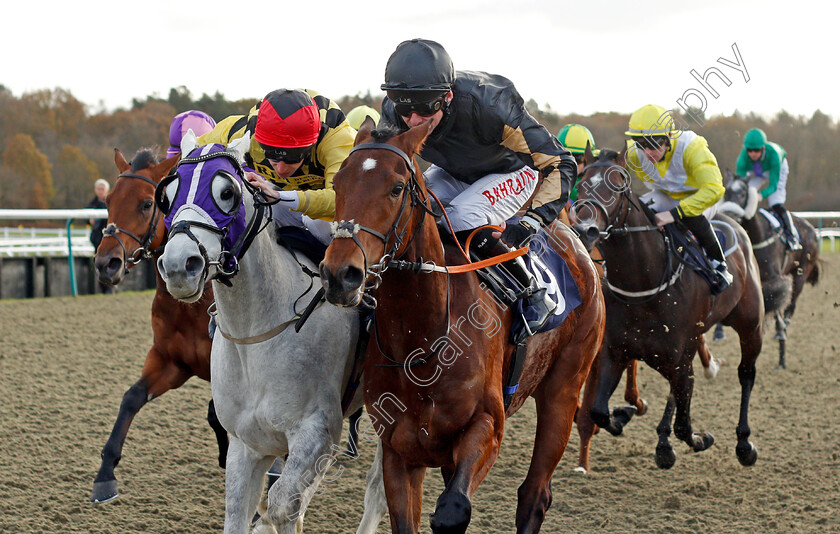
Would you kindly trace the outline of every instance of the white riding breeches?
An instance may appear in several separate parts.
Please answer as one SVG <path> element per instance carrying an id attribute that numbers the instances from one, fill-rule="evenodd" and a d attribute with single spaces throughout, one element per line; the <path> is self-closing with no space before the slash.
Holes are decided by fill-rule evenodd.
<path id="1" fill-rule="evenodd" d="M 539 178 L 538 171 L 526 166 L 514 172 L 488 175 L 471 184 L 459 181 L 440 167 L 432 165 L 423 174 L 427 186 L 440 200 L 444 207 L 455 232 L 474 229 L 488 224 L 499 225 L 517 213 L 525 204 L 534 192 Z"/>

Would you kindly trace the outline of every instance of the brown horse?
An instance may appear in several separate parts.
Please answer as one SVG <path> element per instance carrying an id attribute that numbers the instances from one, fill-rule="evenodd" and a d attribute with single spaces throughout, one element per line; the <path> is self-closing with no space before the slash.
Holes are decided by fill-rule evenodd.
<path id="1" fill-rule="evenodd" d="M 187 305 L 171 297 L 158 273 L 156 291 L 152 306 L 152 323 L 154 341 L 146 356 L 139 380 L 125 392 L 114 426 L 101 454 L 102 462 L 94 483 L 91 501 L 100 504 L 118 497 L 117 482 L 114 471 L 120 460 L 123 445 L 133 418 L 146 403 L 172 389 L 178 388 L 194 375 L 209 382 L 211 340 L 208 334 L 209 315 L 207 311 L 213 300 L 212 288 L 208 288 L 199 302 Z M 165 240 L 165 230 L 162 213 L 155 207 L 154 192 L 157 184 L 179 160 L 177 155 L 159 163 L 152 149 L 138 151 L 130 164 L 119 150 L 115 150 L 115 164 L 120 174 L 106 200 L 109 212 L 108 225 L 95 257 L 95 263 L 101 283 L 117 285 L 133 265 L 145 258 L 158 256 Z M 215 433 L 219 448 L 219 465 L 224 467 L 228 442 L 227 434 L 217 419 L 211 399 L 207 419 Z"/>
<path id="2" fill-rule="evenodd" d="M 357 136 L 355 147 L 335 178 L 337 233 L 320 268 L 328 301 L 351 307 L 362 301 L 375 306 L 374 325 L 365 365 L 365 403 L 381 439 L 385 489 L 393 532 L 416 532 L 420 529 L 423 481 L 427 467 L 440 467 L 446 486 L 430 519 L 433 532 L 465 532 L 471 516 L 471 498 L 498 456 L 506 417 L 516 412 L 530 395 L 535 398 L 538 421 L 533 455 L 528 475 L 518 491 L 517 532 L 538 532 L 553 498 L 549 482 L 568 442 L 580 390 L 602 341 L 605 310 L 597 274 L 589 256 L 568 227 L 557 223 L 549 229 L 580 290 L 582 302 L 558 328 L 531 337 L 519 385 L 506 412 L 501 387 L 510 367 L 513 346 L 508 342 L 513 313 L 487 294 L 475 273 L 450 274 L 442 266 L 466 263 L 451 245 L 443 245 L 421 172 L 413 162 L 431 128 L 428 122 L 403 133 L 373 129 L 373 121 L 365 121 Z M 367 281 L 378 287 L 371 296 L 364 293 Z"/>
<path id="3" fill-rule="evenodd" d="M 575 228 L 585 241 L 597 242 L 605 259 L 607 274 L 604 293 L 607 309 L 607 326 L 597 374 L 597 390 L 590 413 L 597 426 L 613 431 L 615 422 L 608 409 L 608 401 L 616 387 L 621 373 L 630 359 L 640 359 L 658 371 L 671 384 L 671 395 L 658 428 L 659 440 L 656 451 L 656 464 L 662 468 L 670 468 L 677 459 L 669 440 L 672 418 L 676 408 L 675 435 L 697 451 L 705 450 L 715 442 L 711 433 L 699 434 L 692 431 L 690 405 L 693 389 L 693 357 L 697 351 L 709 353 L 703 342 L 703 333 L 717 322 L 732 326 L 740 337 L 741 359 L 738 370 L 742 391 L 736 450 L 739 461 L 744 465 L 753 465 L 757 458 L 757 450 L 749 440 L 748 412 L 750 395 L 755 379 L 755 362 L 761 350 L 763 306 L 758 269 L 747 234 L 733 220 L 723 217 L 732 227 L 737 243 L 727 262 L 735 281 L 717 297 L 711 298 L 708 284 L 675 257 L 666 233 L 652 223 L 652 213 L 629 189 L 629 177 L 625 168 L 625 150 L 621 154 L 603 149 L 597 161 L 589 150 L 585 157 L 587 167 L 579 188 Z"/>
<path id="4" fill-rule="evenodd" d="M 767 218 L 756 211 L 748 216 L 743 213 L 747 204 L 749 177 L 744 178 L 732 175 L 727 171 L 727 178 L 724 209 L 729 205 L 733 205 L 732 217 L 738 219 L 752 241 L 754 253 L 760 270 L 766 314 L 774 316 L 776 329 L 775 337 L 779 342 L 779 359 L 777 370 L 786 368 L 785 344 L 787 337 L 786 329 L 795 311 L 797 300 L 803 289 L 806 282 L 816 286 L 820 278 L 819 241 L 816 230 L 808 221 L 794 215 L 792 217 L 798 231 L 802 248 L 796 251 L 789 251 Z M 723 337 L 716 329 L 715 338 L 719 339 Z"/>

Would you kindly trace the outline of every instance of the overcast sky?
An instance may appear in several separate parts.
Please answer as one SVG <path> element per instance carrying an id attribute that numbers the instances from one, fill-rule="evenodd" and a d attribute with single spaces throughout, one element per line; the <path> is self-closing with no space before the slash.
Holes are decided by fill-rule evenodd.
<path id="1" fill-rule="evenodd" d="M 810 116 L 817 108 L 838 120 L 840 113 L 836 54 L 840 44 L 839 30 L 831 3 L 721 0 L 628 2 L 521 0 L 468 0 L 457 2 L 335 1 L 305 2 L 145 0 L 141 2 L 22 0 L 4 3 L 0 47 L 0 82 L 15 94 L 61 86 L 90 107 L 91 112 L 129 107 L 132 99 L 156 93 L 166 98 L 170 88 L 185 85 L 195 97 L 220 91 L 227 99 L 258 98 L 279 87 L 310 87 L 332 98 L 369 91 L 378 94 L 388 56 L 403 39 L 422 37 L 439 41 L 449 52 L 457 69 L 480 70 L 501 74 L 513 80 L 523 97 L 561 113 L 628 112 L 650 102 L 675 110 L 681 104 L 706 107 L 707 116 L 751 111 L 770 116 L 782 109 L 794 114 Z M 707 89 L 692 74 L 707 75 Z"/>

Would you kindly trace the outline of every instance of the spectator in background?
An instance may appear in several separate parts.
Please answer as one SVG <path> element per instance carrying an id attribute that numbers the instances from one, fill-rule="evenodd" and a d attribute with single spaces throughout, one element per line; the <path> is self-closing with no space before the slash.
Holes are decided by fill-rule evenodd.
<path id="1" fill-rule="evenodd" d="M 110 189 L 109 183 L 103 179 L 98 179 L 94 184 L 95 197 L 84 207 L 94 209 L 107 209 L 105 201 Z M 107 224 L 107 218 L 101 219 L 89 219 L 91 230 L 89 237 L 95 252 L 103 238 L 102 232 Z M 107 294 L 114 293 L 114 287 L 99 282 L 99 286 L 102 293 Z"/>
<path id="2" fill-rule="evenodd" d="M 94 184 L 95 197 L 84 207 L 94 209 L 106 209 L 106 204 L 105 200 L 110 190 L 110 185 L 105 179 L 98 179 Z M 90 219 L 89 223 L 91 226 L 90 240 L 95 250 L 97 249 L 103 237 L 102 230 L 107 226 L 107 218 L 103 219 Z"/>

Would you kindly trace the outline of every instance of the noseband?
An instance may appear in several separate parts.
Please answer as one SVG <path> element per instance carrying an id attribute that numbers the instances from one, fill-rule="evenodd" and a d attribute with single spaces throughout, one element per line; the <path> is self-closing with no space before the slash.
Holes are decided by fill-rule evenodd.
<path id="1" fill-rule="evenodd" d="M 404 242 L 410 220 L 415 208 L 419 208 L 436 217 L 441 216 L 428 206 L 428 198 L 423 195 L 416 178 L 416 169 L 410 157 L 403 151 L 397 147 L 386 143 L 369 143 L 358 145 L 351 150 L 350 154 L 363 150 L 386 150 L 399 155 L 406 165 L 409 175 L 409 179 L 402 193 L 401 205 L 394 222 L 386 235 L 369 227 L 355 223 L 352 219 L 348 221 L 342 220 L 331 223 L 334 234 L 333 239 L 349 238 L 353 240 L 362 252 L 367 275 L 373 275 L 374 281 L 365 289 L 376 289 L 381 283 L 381 276 L 395 260 L 395 256 L 402 247 L 408 243 Z M 386 251 L 377 263 L 368 267 L 367 252 L 358 237 L 359 231 L 365 231 L 383 242 Z M 411 206 L 406 220 L 403 226 L 399 228 L 400 223 L 408 203 L 409 195 L 411 199 Z M 421 217 L 411 235 L 412 240 L 424 223 L 425 217 Z M 366 303 L 375 307 L 376 303 L 374 298 L 366 291 L 367 298 L 373 302 Z M 387 244 L 393 236 L 394 242 L 393 246 L 389 249 Z"/>
<path id="2" fill-rule="evenodd" d="M 135 265 L 144 260 L 151 259 L 156 251 L 150 251 L 149 247 L 156 233 L 156 229 L 158 224 L 158 211 L 157 204 L 153 202 L 153 210 L 152 217 L 147 230 L 143 238 L 139 238 L 133 233 L 122 228 L 111 222 L 102 231 L 103 237 L 111 237 L 115 239 L 122 249 L 124 260 L 124 275 L 129 272 L 128 265 Z M 134 239 L 140 245 L 129 256 L 127 249 L 123 241 L 119 238 L 118 233 L 122 233 Z M 143 180 L 156 188 L 158 184 L 149 178 L 138 174 L 128 173 L 122 173 L 117 178 L 131 178 Z"/>

